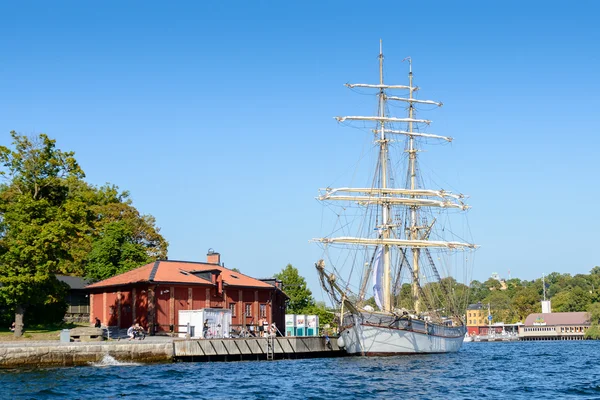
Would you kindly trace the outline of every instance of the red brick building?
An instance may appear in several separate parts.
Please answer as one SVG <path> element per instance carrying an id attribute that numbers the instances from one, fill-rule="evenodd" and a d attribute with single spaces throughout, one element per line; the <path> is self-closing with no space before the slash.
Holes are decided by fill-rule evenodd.
<path id="1" fill-rule="evenodd" d="M 137 322 L 152 333 L 177 331 L 179 310 L 196 310 L 206 308 L 229 308 L 232 312 L 232 326 L 254 324 L 262 317 L 266 318 L 270 323 L 275 322 L 279 329 L 283 330 L 285 326 L 285 302 L 287 297 L 281 289 L 281 282 L 274 279 L 259 280 L 231 270 L 221 266 L 219 253 L 208 253 L 206 263 L 195 262 L 160 260 L 85 287 L 90 291 L 90 323 L 98 316 L 104 325 L 126 328 Z"/>

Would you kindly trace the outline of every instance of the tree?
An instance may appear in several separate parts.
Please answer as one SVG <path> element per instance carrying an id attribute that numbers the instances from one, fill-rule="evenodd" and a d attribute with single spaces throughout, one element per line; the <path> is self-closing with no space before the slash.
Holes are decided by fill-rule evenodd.
<path id="1" fill-rule="evenodd" d="M 333 324 L 335 312 L 328 310 L 324 302 L 316 302 L 314 305 L 310 305 L 303 309 L 300 313 L 304 314 L 313 315 L 317 315 L 319 318 L 319 325 Z"/>
<path id="2" fill-rule="evenodd" d="M 491 309 L 494 322 L 505 322 L 511 320 L 511 310 L 510 299 L 507 293 L 503 292 L 505 291 L 494 290 L 484 299 L 484 303 L 489 303 Z"/>
<path id="3" fill-rule="evenodd" d="M 60 259 L 69 257 L 65 243 L 78 234 L 79 216 L 70 214 L 65 207 L 68 191 L 66 180 L 83 178 L 84 174 L 74 158 L 72 152 L 63 152 L 55 148 L 55 142 L 42 133 L 37 139 L 31 140 L 12 131 L 11 134 L 15 151 L 0 145 L 0 163 L 2 167 L 0 174 L 8 181 L 0 187 L 0 271 L 0 295 L 8 306 L 15 306 L 15 336 L 21 336 L 23 331 L 23 318 L 28 306 L 45 302 L 44 288 L 52 284 L 53 274 L 57 271 Z"/>
<path id="4" fill-rule="evenodd" d="M 143 246 L 132 241 L 133 234 L 130 226 L 124 221 L 109 222 L 103 229 L 98 240 L 93 243 L 86 267 L 86 276 L 93 280 L 103 280 L 120 273 L 125 272 L 151 261 Z"/>
<path id="5" fill-rule="evenodd" d="M 552 304 L 555 311 L 560 312 L 575 312 L 587 310 L 588 306 L 591 302 L 591 296 L 588 292 L 579 287 L 575 287 L 569 290 L 561 292 L 552 298 Z"/>
<path id="6" fill-rule="evenodd" d="M 515 314 L 515 321 L 524 321 L 528 315 L 532 313 L 541 312 L 541 306 L 539 302 L 540 298 L 538 293 L 533 286 L 528 287 L 522 287 L 517 290 L 512 298 L 511 306 Z"/>
<path id="7" fill-rule="evenodd" d="M 0 174 L 6 181 L 0 187 L 0 285 L 0 304 L 15 312 L 16 337 L 22 334 L 25 311 L 41 307 L 48 311 L 50 306 L 59 310 L 64 293 L 56 282 L 53 274 L 58 273 L 102 279 L 160 258 L 166 258 L 168 244 L 160 234 L 152 216 L 140 214 L 132 205 L 127 192 L 120 192 L 116 186 L 108 185 L 97 188 L 84 182 L 84 174 L 71 152 L 63 152 L 55 147 L 55 141 L 42 134 L 32 139 L 11 132 L 15 151 L 0 145 Z M 43 311 L 35 315 L 60 315 Z"/>
<path id="8" fill-rule="evenodd" d="M 490 278 L 483 283 L 489 290 L 501 290 L 502 286 L 501 282 L 493 278 Z"/>
<path id="9" fill-rule="evenodd" d="M 590 328 L 586 331 L 585 336 L 586 338 L 595 339 L 600 339 L 600 303 L 596 303 L 589 305 L 587 310 L 588 312 L 590 323 Z"/>
<path id="10" fill-rule="evenodd" d="M 298 270 L 289 263 L 282 271 L 274 276 L 278 280 L 282 281 L 284 291 L 289 297 L 287 308 L 290 313 L 303 313 L 307 308 L 315 305 L 314 299 L 312 297 L 312 292 L 307 288 L 307 284 L 304 278 L 300 276 Z"/>
<path id="11" fill-rule="evenodd" d="M 488 287 L 484 283 L 474 280 L 470 284 L 470 290 L 469 303 L 474 304 L 481 302 L 489 295 L 490 291 Z"/>

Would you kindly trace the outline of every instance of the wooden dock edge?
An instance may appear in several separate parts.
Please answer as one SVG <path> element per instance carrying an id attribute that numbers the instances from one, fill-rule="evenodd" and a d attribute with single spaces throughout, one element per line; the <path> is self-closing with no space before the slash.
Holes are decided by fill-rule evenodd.
<path id="1" fill-rule="evenodd" d="M 252 360 L 266 360 L 269 351 L 267 338 L 240 338 L 238 339 L 208 339 L 174 340 L 173 345 L 173 360 L 178 361 L 229 361 Z M 329 357 L 344 357 L 347 353 L 339 348 L 336 340 L 328 340 L 323 337 L 275 337 L 272 343 L 272 354 L 274 359 L 316 358 Z"/>

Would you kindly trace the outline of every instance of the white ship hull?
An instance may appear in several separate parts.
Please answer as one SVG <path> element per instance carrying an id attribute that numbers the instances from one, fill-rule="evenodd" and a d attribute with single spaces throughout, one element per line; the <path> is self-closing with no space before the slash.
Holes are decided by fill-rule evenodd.
<path id="1" fill-rule="evenodd" d="M 457 352 L 461 348 L 464 337 L 464 327 L 446 328 L 441 330 L 451 330 L 459 336 L 448 336 L 441 334 L 429 334 L 425 331 L 409 330 L 361 324 L 342 330 L 338 344 L 342 345 L 349 354 L 372 356 L 383 355 L 390 355 Z"/>

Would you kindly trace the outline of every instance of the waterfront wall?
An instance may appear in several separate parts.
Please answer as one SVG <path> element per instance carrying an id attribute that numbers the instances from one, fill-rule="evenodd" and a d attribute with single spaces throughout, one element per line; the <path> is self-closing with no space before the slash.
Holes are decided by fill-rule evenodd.
<path id="1" fill-rule="evenodd" d="M 127 343 L 107 343 L 93 344 L 89 343 L 30 345 L 25 344 L 18 346 L 0 346 L 0 368 L 29 367 L 70 366 L 85 365 L 101 361 L 108 354 L 118 361 L 151 362 L 167 362 L 173 360 L 173 342 L 161 343 L 151 343 L 129 342 Z"/>
<path id="2" fill-rule="evenodd" d="M 60 343 L 54 342 L 45 342 L 29 343 L 25 342 L 0 344 L 0 368 L 70 366 L 87 365 L 100 362 L 108 355 L 121 362 L 140 362 L 144 363 L 182 361 L 226 361 L 249 360 L 267 360 L 270 352 L 273 359 L 320 357 L 339 357 L 347 354 L 338 347 L 335 339 L 328 342 L 322 337 L 279 337 L 273 339 L 270 345 L 266 338 L 213 339 L 189 340 L 163 338 L 167 339 L 159 342 L 137 341 Z"/>
<path id="3" fill-rule="evenodd" d="M 220 360 L 224 361 L 245 360 L 267 360 L 269 351 L 275 359 L 290 358 L 329 357 L 339 357 L 346 354 L 337 346 L 337 340 L 326 341 L 323 337 L 278 337 L 273 339 L 269 347 L 269 342 L 264 338 L 226 339 L 194 340 L 174 341 L 173 346 L 173 352 L 175 360 L 207 361 Z"/>

